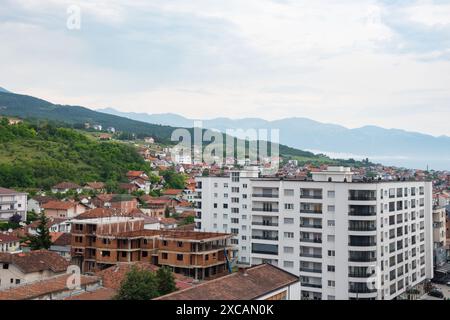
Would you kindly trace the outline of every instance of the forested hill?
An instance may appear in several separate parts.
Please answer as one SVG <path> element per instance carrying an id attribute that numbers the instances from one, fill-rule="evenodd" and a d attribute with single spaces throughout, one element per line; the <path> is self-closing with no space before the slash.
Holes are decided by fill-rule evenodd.
<path id="1" fill-rule="evenodd" d="M 56 105 L 44 100 L 29 96 L 3 92 L 0 91 L 0 115 L 14 116 L 26 119 L 49 120 L 66 123 L 74 125 L 84 125 L 84 123 L 96 124 L 100 124 L 105 128 L 112 127 L 120 131 L 134 133 L 139 136 L 152 136 L 159 142 L 169 142 L 171 134 L 174 128 L 169 126 L 157 125 L 147 123 L 133 120 L 127 118 L 111 115 L 99 112 L 80 106 Z"/>
<path id="2" fill-rule="evenodd" d="M 148 166 L 133 146 L 116 142 L 99 142 L 76 130 L 45 124 L 39 126 L 30 124 L 25 122 L 17 125 L 8 125 L 7 119 L 1 119 L 0 124 L 0 186 L 14 188 L 48 188 L 62 181 L 71 181 L 80 184 L 90 181 L 104 181 L 112 185 L 122 180 L 128 170 L 149 170 Z"/>

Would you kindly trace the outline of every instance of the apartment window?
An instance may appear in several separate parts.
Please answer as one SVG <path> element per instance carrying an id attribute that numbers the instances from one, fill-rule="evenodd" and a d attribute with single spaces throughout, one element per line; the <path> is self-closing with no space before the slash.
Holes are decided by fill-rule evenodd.
<path id="1" fill-rule="evenodd" d="M 234 234 L 238 234 L 239 233 L 239 229 L 237 228 L 231 228 L 231 233 Z"/>
<path id="2" fill-rule="evenodd" d="M 177 247 L 181 248 L 182 246 L 183 248 L 183 242 L 179 241 L 177 243 Z"/>
<path id="3" fill-rule="evenodd" d="M 247 194 L 242 194 L 242 198 L 245 199 L 247 199 Z"/>
<path id="4" fill-rule="evenodd" d="M 239 213 L 239 208 L 231 208 L 231 213 Z"/>
<path id="5" fill-rule="evenodd" d="M 294 196 L 294 190 L 292 189 L 284 189 L 284 196 Z"/>
<path id="6" fill-rule="evenodd" d="M 293 224 L 294 222 L 294 218 L 284 218 L 284 224 Z"/>
<path id="7" fill-rule="evenodd" d="M 207 253 L 205 256 L 205 261 L 208 261 L 209 260 L 209 256 Z"/>
<path id="8" fill-rule="evenodd" d="M 335 206 L 333 205 L 328 205 L 327 210 L 328 212 L 333 213 L 335 212 Z"/>
<path id="9" fill-rule="evenodd" d="M 102 257 L 110 257 L 110 251 L 102 251 L 101 254 Z"/>
<path id="10" fill-rule="evenodd" d="M 283 263 L 284 267 L 289 268 L 293 268 L 294 266 L 294 262 L 292 261 L 284 261 Z"/>
<path id="11" fill-rule="evenodd" d="M 183 254 L 177 254 L 177 258 L 176 256 L 177 260 L 178 261 L 183 261 Z"/>
<path id="12" fill-rule="evenodd" d="M 247 184 L 243 184 L 243 188 L 247 188 Z"/>
<path id="13" fill-rule="evenodd" d="M 144 258 L 148 256 L 148 252 L 147 251 L 143 251 L 142 253 L 142 257 L 144 257 Z"/>
<path id="14" fill-rule="evenodd" d="M 4 265 L 3 263 L 3 269 L 9 269 L 9 264 L 5 263 Z"/>
<path id="15" fill-rule="evenodd" d="M 328 250 L 328 256 L 330 257 L 334 257 L 335 255 L 335 250 Z"/>
<path id="16" fill-rule="evenodd" d="M 335 196 L 335 191 L 328 191 L 327 193 L 327 197 L 330 198 L 334 198 Z"/>
<path id="17" fill-rule="evenodd" d="M 232 193 L 239 193 L 239 187 L 232 187 Z"/>
<path id="18" fill-rule="evenodd" d="M 121 255 L 123 258 L 127 257 L 127 252 L 122 252 Z"/>
<path id="19" fill-rule="evenodd" d="M 335 300 L 335 296 L 333 295 L 328 295 L 327 298 L 329 300 Z"/>
<path id="20" fill-rule="evenodd" d="M 335 220 L 328 220 L 327 223 L 328 226 L 333 227 L 335 226 Z"/>
<path id="21" fill-rule="evenodd" d="M 223 184 L 224 188 L 228 188 L 228 183 L 225 183 Z"/>
<path id="22" fill-rule="evenodd" d="M 335 266 L 333 265 L 328 265 L 327 268 L 328 271 L 331 272 L 335 272 Z"/>
<path id="23" fill-rule="evenodd" d="M 217 188 L 218 187 L 218 183 L 214 183 L 214 187 Z"/>
<path id="24" fill-rule="evenodd" d="M 228 198 L 228 193 L 224 193 L 223 197 L 224 195 L 224 198 Z"/>
<path id="25" fill-rule="evenodd" d="M 284 232 L 284 238 L 294 238 L 294 233 L 292 232 Z"/>
<path id="26" fill-rule="evenodd" d="M 218 207 L 218 204 L 216 203 L 214 203 L 213 207 L 216 208 Z"/>
<path id="27" fill-rule="evenodd" d="M 284 247 L 283 249 L 284 253 L 291 254 L 294 252 L 294 248 L 292 247 Z"/>
<path id="28" fill-rule="evenodd" d="M 223 224 L 223 229 L 226 230 L 227 230 L 228 226 L 227 224 Z"/>
<path id="29" fill-rule="evenodd" d="M 335 287 L 335 281 L 329 280 L 328 281 L 328 287 Z"/>
<path id="30" fill-rule="evenodd" d="M 228 208 L 228 204 L 224 203 L 223 206 L 224 209 L 227 209 Z"/>
<path id="31" fill-rule="evenodd" d="M 294 208 L 294 204 L 286 203 L 285 205 L 285 209 L 288 210 L 293 210 Z"/>
<path id="32" fill-rule="evenodd" d="M 243 246 L 242 249 L 242 251 L 246 251 L 246 246 Z M 244 258 L 243 257 L 243 259 L 244 259 Z"/>
<path id="33" fill-rule="evenodd" d="M 213 225 L 213 228 L 217 229 L 217 224 L 215 222 Z"/>
<path id="34" fill-rule="evenodd" d="M 248 219 L 247 218 L 247 215 L 243 215 L 240 217 L 244 220 Z"/>
<path id="35" fill-rule="evenodd" d="M 232 203 L 239 203 L 239 198 L 235 197 L 232 197 L 231 200 Z"/>
<path id="36" fill-rule="evenodd" d="M 237 239 L 231 239 L 231 244 L 239 245 L 237 244 L 239 244 L 239 240 Z"/>
<path id="37" fill-rule="evenodd" d="M 214 213 L 213 216 L 216 220 L 217 217 L 217 213 Z"/>
<path id="38" fill-rule="evenodd" d="M 247 229 L 246 225 L 243 225 L 242 228 L 243 231 L 246 231 Z"/>
<path id="39" fill-rule="evenodd" d="M 335 240 L 335 236 L 333 235 L 327 235 L 327 241 L 330 242 L 334 242 Z"/>
<path id="40" fill-rule="evenodd" d="M 218 197 L 218 193 L 214 193 L 214 197 L 217 198 Z"/>
<path id="41" fill-rule="evenodd" d="M 169 243 L 165 240 L 163 240 L 162 244 L 163 246 L 167 246 L 168 244 Z"/>
<path id="42" fill-rule="evenodd" d="M 228 219 L 228 214 L 223 214 L 223 219 Z"/>

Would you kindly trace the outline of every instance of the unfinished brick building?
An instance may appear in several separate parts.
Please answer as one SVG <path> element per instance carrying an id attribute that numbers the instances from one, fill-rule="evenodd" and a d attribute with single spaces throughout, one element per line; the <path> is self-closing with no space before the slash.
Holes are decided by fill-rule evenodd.
<path id="1" fill-rule="evenodd" d="M 106 218 L 78 220 L 73 222 L 72 229 L 72 258 L 81 268 L 83 272 L 94 272 L 119 263 L 127 263 L 139 261 L 151 263 L 160 266 L 168 266 L 175 272 L 201 280 L 226 272 L 228 267 L 227 262 L 232 259 L 233 251 L 230 242 L 231 234 L 187 231 L 181 230 L 144 230 L 144 222 L 143 218 L 121 217 L 108 217 Z"/>

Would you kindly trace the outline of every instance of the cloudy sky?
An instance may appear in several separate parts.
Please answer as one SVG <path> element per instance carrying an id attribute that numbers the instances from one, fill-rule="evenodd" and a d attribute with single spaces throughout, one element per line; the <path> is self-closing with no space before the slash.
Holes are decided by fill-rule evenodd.
<path id="1" fill-rule="evenodd" d="M 37 96 L 56 103 L 84 105 L 93 108 L 113 107 L 122 111 L 157 113 L 171 112 L 194 118 L 233 117 L 261 117 L 269 120 L 297 116 L 354 127 L 370 124 L 424 132 L 435 135 L 450 134 L 450 1 L 440 0 L 430 1 L 302 0 L 122 0 L 0 0 L 0 86 L 12 91 Z M 81 12 L 81 28 L 73 30 L 67 27 L 69 5 L 77 5 Z"/>

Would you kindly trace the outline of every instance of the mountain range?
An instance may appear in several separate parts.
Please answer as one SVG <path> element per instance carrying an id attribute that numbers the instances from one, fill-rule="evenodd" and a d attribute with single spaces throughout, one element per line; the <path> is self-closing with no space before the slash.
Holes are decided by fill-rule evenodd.
<path id="1" fill-rule="evenodd" d="M 375 162 L 381 162 L 385 164 L 424 169 L 428 166 L 434 169 L 450 169 L 450 137 L 446 136 L 437 137 L 430 135 L 398 129 L 387 129 L 371 125 L 350 129 L 340 125 L 324 123 L 305 118 L 296 117 L 272 121 L 256 118 L 231 119 L 227 118 L 218 118 L 207 120 L 201 120 L 203 128 L 212 128 L 225 132 L 229 129 L 279 129 L 280 135 L 280 142 L 291 147 L 318 153 L 323 153 L 336 158 L 348 158 L 363 159 L 367 157 Z M 168 113 L 156 114 L 121 112 L 113 108 L 97 109 L 97 111 L 155 124 L 168 125 L 178 127 L 193 127 L 194 120 L 175 114 Z"/>

